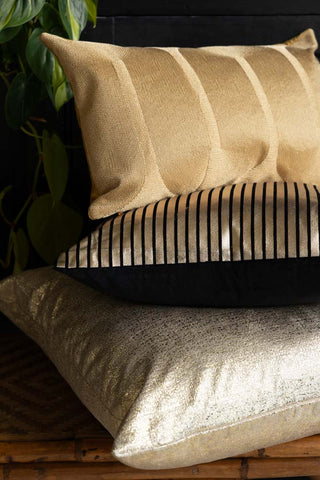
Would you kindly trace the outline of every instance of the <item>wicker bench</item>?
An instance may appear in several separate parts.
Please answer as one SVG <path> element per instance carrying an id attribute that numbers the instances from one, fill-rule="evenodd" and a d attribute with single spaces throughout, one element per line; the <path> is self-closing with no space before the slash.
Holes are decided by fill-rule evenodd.
<path id="1" fill-rule="evenodd" d="M 15 331 L 1 335 L 0 351 L 0 480 L 78 480 L 110 479 L 114 480 L 147 479 L 249 479 L 311 476 L 316 480 L 320 480 L 320 435 L 273 447 L 264 449 L 229 459 L 185 468 L 155 471 L 148 471 L 132 469 L 116 461 L 111 454 L 112 438 L 79 401 L 70 388 L 38 347 L 21 332 Z"/>

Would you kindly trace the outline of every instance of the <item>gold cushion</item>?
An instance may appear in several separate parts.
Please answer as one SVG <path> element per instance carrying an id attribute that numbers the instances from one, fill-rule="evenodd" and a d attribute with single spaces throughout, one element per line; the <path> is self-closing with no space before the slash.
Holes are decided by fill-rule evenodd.
<path id="1" fill-rule="evenodd" d="M 233 183 L 288 180 L 320 184 L 320 66 L 314 55 L 317 44 L 313 31 L 309 29 L 285 44 L 262 46 L 242 46 L 190 48 L 137 48 L 95 43 L 70 41 L 47 33 L 41 36 L 43 42 L 55 53 L 66 72 L 72 87 L 92 178 L 92 201 L 89 211 L 90 218 L 96 219 L 144 205 L 166 197 Z"/>
<path id="2" fill-rule="evenodd" d="M 207 462 L 315 434 L 320 431 L 320 305 L 278 308 L 252 309 L 208 309 L 161 307 L 121 302 L 95 291 L 49 268 L 26 272 L 7 279 L 0 284 L 0 308 L 23 330 L 38 343 L 51 359 L 82 401 L 115 438 L 113 453 L 119 460 L 134 467 L 148 469 L 171 468 Z"/>

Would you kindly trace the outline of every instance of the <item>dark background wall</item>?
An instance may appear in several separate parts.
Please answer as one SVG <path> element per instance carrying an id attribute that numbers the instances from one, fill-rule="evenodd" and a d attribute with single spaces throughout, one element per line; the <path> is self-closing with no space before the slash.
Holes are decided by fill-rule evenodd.
<path id="1" fill-rule="evenodd" d="M 99 5 L 97 26 L 94 30 L 91 25 L 83 32 L 82 40 L 88 40 L 115 43 L 123 45 L 150 46 L 188 46 L 244 44 L 264 44 L 281 42 L 310 27 L 314 28 L 320 39 L 320 0 L 314 0 L 177 0 L 100 0 Z M 12 131 L 6 127 L 3 116 L 4 85 L 0 83 L 0 188 L 10 183 L 14 187 L 8 197 L 6 204 L 9 216 L 18 210 L 28 193 L 32 179 L 31 173 L 34 165 L 25 159 L 30 157 L 33 147 L 28 138 L 21 133 Z M 71 172 L 68 189 L 73 200 L 85 213 L 89 200 L 89 186 L 88 173 L 84 156 L 80 150 L 69 150 Z M 75 119 L 73 101 L 57 115 L 51 110 L 50 118 L 67 144 L 80 144 L 81 135 Z M 1 224 L 0 249 L 1 259 L 6 248 L 6 238 L 3 224 Z M 34 257 L 30 266 L 38 265 L 39 259 Z M 91 228 L 87 222 L 86 229 Z"/>

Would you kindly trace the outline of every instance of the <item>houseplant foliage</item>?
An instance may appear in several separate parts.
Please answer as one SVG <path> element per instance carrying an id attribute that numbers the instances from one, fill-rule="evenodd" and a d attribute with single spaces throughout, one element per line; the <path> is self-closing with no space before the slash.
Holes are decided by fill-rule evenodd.
<path id="1" fill-rule="evenodd" d="M 35 145 L 37 154 L 33 175 L 33 180 L 29 194 L 14 218 L 8 218 L 5 209 L 5 197 L 14 186 L 7 185 L 0 194 L 0 214 L 3 221 L 7 223 L 9 232 L 6 258 L 1 260 L 2 267 L 23 270 L 27 265 L 31 245 L 46 263 L 53 263 L 58 254 L 77 241 L 81 233 L 83 220 L 79 211 L 65 202 L 69 167 L 68 150 L 44 113 L 39 114 L 40 105 L 49 97 L 52 108 L 58 111 L 72 96 L 72 92 L 63 70 L 56 58 L 41 42 L 40 36 L 43 31 L 79 41 L 80 34 L 89 20 L 95 27 L 97 10 L 97 0 L 5 0 L 0 3 L 0 76 L 7 88 L 4 109 L 6 123 L 13 129 L 20 130 L 26 134 Z"/>

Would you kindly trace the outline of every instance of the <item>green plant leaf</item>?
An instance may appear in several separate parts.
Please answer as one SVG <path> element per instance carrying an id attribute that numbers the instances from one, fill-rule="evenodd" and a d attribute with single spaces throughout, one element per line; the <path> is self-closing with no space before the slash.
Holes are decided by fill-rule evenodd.
<path id="1" fill-rule="evenodd" d="M 98 0 L 86 0 L 87 9 L 88 19 L 90 21 L 93 23 L 94 27 L 96 26 L 97 10 L 97 8 Z"/>
<path id="2" fill-rule="evenodd" d="M 85 0 L 59 0 L 59 10 L 62 21 L 70 39 L 75 40 L 79 40 L 81 32 L 84 28 L 87 22 L 87 8 Z"/>
<path id="3" fill-rule="evenodd" d="M 40 86 L 38 81 L 34 75 L 27 75 L 23 73 L 19 73 L 11 83 L 6 96 L 5 103 L 5 115 L 7 123 L 11 128 L 16 129 L 23 125 L 31 114 L 33 113 L 39 100 L 39 96 Z"/>
<path id="4" fill-rule="evenodd" d="M 45 31 L 50 32 L 58 26 L 61 28 L 62 26 L 62 22 L 60 17 L 59 12 L 54 6 L 48 3 L 45 3 L 39 14 L 39 21 L 41 25 Z"/>
<path id="5" fill-rule="evenodd" d="M 57 111 L 72 97 L 72 92 L 68 83 L 67 82 L 65 74 L 57 59 L 49 49 L 44 45 L 40 39 L 41 32 L 45 31 L 41 28 L 36 28 L 30 37 L 26 49 L 26 58 L 31 69 L 38 78 L 45 83 L 48 94 Z"/>
<path id="6" fill-rule="evenodd" d="M 57 111 L 59 111 L 62 106 L 70 100 L 73 96 L 73 94 L 70 85 L 67 80 L 66 80 L 55 89 L 54 94 L 54 104 Z"/>
<path id="7" fill-rule="evenodd" d="M 6 25 L 9 21 L 14 9 L 15 0 L 2 0 L 0 3 L 0 30 L 2 30 Z"/>
<path id="8" fill-rule="evenodd" d="M 29 256 L 29 242 L 27 237 L 23 229 L 19 228 L 17 232 L 12 231 L 13 249 L 15 260 L 14 266 L 13 273 L 17 273 L 25 269 L 27 265 Z"/>
<path id="9" fill-rule="evenodd" d="M 61 202 L 54 202 L 51 194 L 46 194 L 35 199 L 30 208 L 27 215 L 27 221 L 28 233 L 32 244 L 43 260 L 50 264 L 54 263 L 59 254 L 64 251 L 77 242 L 80 236 L 82 228 L 82 215 Z"/>
<path id="10" fill-rule="evenodd" d="M 14 38 L 19 32 L 21 30 L 21 26 L 17 26 L 19 27 L 14 27 L 5 29 L 1 31 L 0 32 L 0 44 L 2 44 L 8 42 Z"/>
<path id="11" fill-rule="evenodd" d="M 25 46 L 28 40 L 28 29 L 26 25 L 22 25 L 21 27 L 16 27 L 19 28 L 18 34 L 14 36 L 11 40 L 6 43 L 6 45 L 11 55 L 13 56 L 12 60 L 16 62 L 16 55 L 21 55 L 19 56 L 24 57 L 24 54 Z"/>
<path id="12" fill-rule="evenodd" d="M 68 159 L 65 147 L 58 135 L 54 134 L 50 136 L 49 131 L 43 130 L 43 155 L 44 169 L 50 191 L 54 201 L 60 201 L 65 191 L 68 177 Z"/>
<path id="13" fill-rule="evenodd" d="M 43 6 L 46 0 L 14 0 L 12 3 L 12 0 L 9 0 L 9 2 L 12 6 L 12 7 L 5 20 L 3 26 L 10 27 L 15 27 L 23 24 L 27 22 L 33 18 L 39 13 Z M 8 0 L 4 0 L 2 3 L 8 2 Z"/>
<path id="14" fill-rule="evenodd" d="M 51 51 L 44 45 L 40 39 L 40 35 L 45 31 L 41 28 L 36 28 L 32 33 L 28 41 L 26 48 L 26 55 L 27 61 L 31 69 L 34 73 L 39 79 L 47 84 L 51 85 L 52 81 L 52 77 L 55 66 L 55 58 Z"/>

